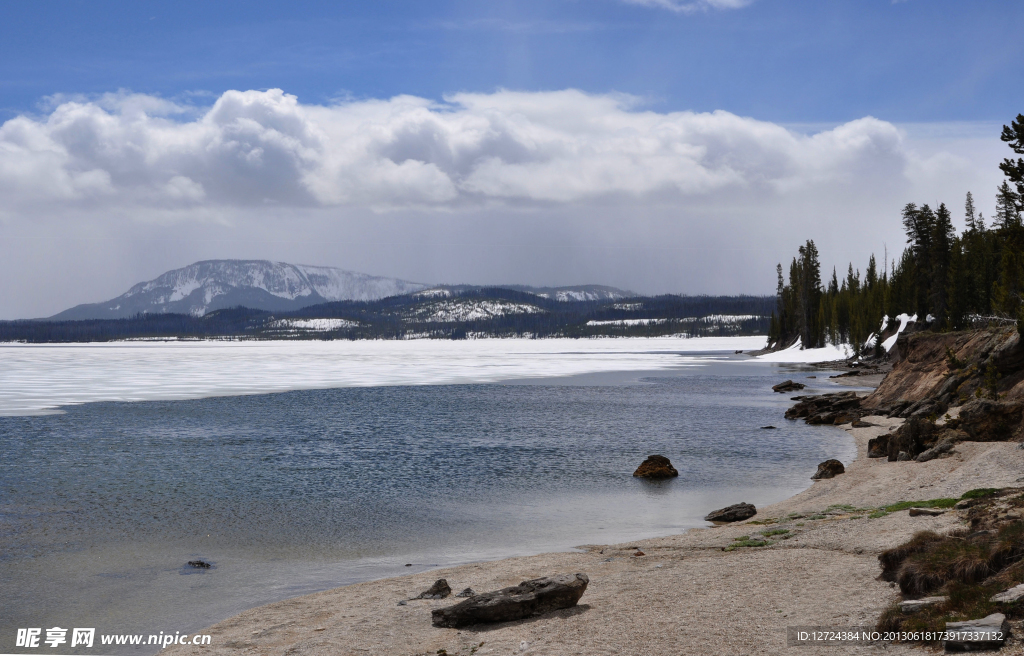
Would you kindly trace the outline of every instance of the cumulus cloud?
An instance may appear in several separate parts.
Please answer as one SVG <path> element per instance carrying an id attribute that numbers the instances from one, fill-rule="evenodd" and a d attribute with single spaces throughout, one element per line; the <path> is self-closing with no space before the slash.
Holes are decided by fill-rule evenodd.
<path id="1" fill-rule="evenodd" d="M 819 185 L 904 175 L 910 169 L 918 170 L 898 128 L 870 116 L 810 135 L 723 111 L 660 113 L 643 109 L 638 98 L 615 94 L 594 95 L 578 91 L 461 93 L 437 102 L 412 96 L 344 102 L 330 106 L 301 104 L 296 97 L 274 89 L 266 91 L 227 91 L 204 111 L 189 110 L 147 95 L 116 94 L 94 99 L 56 99 L 47 114 L 13 118 L 0 127 L 0 211 L 12 212 L 44 204 L 190 211 L 200 206 L 240 209 L 252 206 L 286 208 L 358 207 L 375 209 L 420 208 L 451 209 L 500 205 L 591 203 L 610 198 L 672 202 L 722 193 L 785 194 Z"/>

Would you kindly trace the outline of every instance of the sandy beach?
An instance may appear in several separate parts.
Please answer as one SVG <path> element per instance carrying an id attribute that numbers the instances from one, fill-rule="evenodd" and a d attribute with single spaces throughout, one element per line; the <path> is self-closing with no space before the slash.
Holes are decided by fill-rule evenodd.
<path id="1" fill-rule="evenodd" d="M 869 415 L 871 427 L 847 428 L 858 445 L 858 456 L 842 476 L 815 482 L 809 489 L 780 503 L 759 509 L 757 516 L 748 522 L 687 531 L 681 535 L 618 544 L 582 546 L 580 552 L 550 554 L 471 564 L 348 586 L 255 608 L 211 627 L 213 646 L 170 648 L 173 654 L 564 654 L 679 654 L 828 653 L 922 653 L 920 647 L 892 644 L 852 647 L 786 647 L 787 626 L 873 626 L 881 612 L 898 598 L 898 590 L 879 579 L 878 553 L 907 540 L 919 530 L 948 531 L 963 522 L 957 510 L 938 517 L 910 517 L 907 510 L 869 519 L 869 510 L 897 502 L 958 496 L 973 488 L 1016 486 L 1024 471 L 1024 451 L 1015 443 L 960 443 L 952 456 L 923 463 L 866 458 L 867 441 L 897 425 L 903 420 Z M 439 578 L 446 578 L 454 590 L 489 591 L 548 574 L 586 572 L 591 582 L 578 607 L 523 621 L 459 630 L 432 627 L 430 610 L 454 603 L 455 599 L 399 601 L 414 597 Z M 772 537 L 770 547 L 726 549 L 739 537 L 780 529 L 789 531 Z M 1023 645 L 1013 637 L 1002 653 L 1024 653 Z"/>

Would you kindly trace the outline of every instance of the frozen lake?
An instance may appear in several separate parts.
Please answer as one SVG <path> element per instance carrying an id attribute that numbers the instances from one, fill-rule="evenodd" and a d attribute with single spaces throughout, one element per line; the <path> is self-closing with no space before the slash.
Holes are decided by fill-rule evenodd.
<path id="1" fill-rule="evenodd" d="M 655 371 L 694 364 L 703 352 L 762 349 L 764 337 L 693 338 L 668 338 L 614 339 L 541 339 L 446 340 L 276 341 L 117 342 L 88 344 L 0 344 L 0 417 L 51 413 L 61 406 L 104 401 L 178 400 L 302 390 L 359 387 L 485 383 L 521 379 L 537 379 L 622 371 Z"/>

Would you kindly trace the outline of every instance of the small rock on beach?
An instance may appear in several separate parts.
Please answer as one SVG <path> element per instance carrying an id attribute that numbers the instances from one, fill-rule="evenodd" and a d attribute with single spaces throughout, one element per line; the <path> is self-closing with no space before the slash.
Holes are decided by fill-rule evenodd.
<path id="1" fill-rule="evenodd" d="M 415 598 L 420 599 L 442 599 L 451 595 L 452 591 L 446 579 L 439 579 L 430 587 Z"/>
<path id="2" fill-rule="evenodd" d="M 754 505 L 743 502 L 713 511 L 704 517 L 705 521 L 720 522 L 733 522 L 745 520 L 756 515 L 756 509 Z"/>

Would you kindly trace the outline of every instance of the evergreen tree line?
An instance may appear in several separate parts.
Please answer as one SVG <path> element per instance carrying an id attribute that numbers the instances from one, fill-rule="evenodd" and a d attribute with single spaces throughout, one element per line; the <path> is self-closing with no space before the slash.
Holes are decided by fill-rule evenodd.
<path id="1" fill-rule="evenodd" d="M 520 291 L 501 288 L 474 288 L 453 294 L 443 302 L 488 301 L 529 304 L 541 310 L 533 313 L 514 313 L 486 318 L 446 321 L 423 318 L 418 310 L 435 302 L 412 294 L 370 301 L 339 301 L 282 313 L 240 308 L 218 310 L 201 316 L 170 314 L 140 314 L 127 319 L 54 321 L 38 320 L 0 321 L 0 341 L 43 342 L 78 342 L 177 337 L 201 339 L 220 337 L 254 339 L 400 339 L 412 336 L 460 340 L 471 335 L 552 337 L 633 336 L 655 336 L 673 334 L 697 336 L 767 334 L 768 317 L 776 303 L 772 296 L 675 296 L 641 297 L 607 301 L 559 301 Z M 283 319 L 341 318 L 353 323 L 332 331 L 290 331 L 280 326 Z"/>
<path id="2" fill-rule="evenodd" d="M 999 165 L 1006 178 L 996 192 L 996 212 L 989 225 L 975 207 L 972 194 L 968 191 L 964 206 L 964 230 L 957 235 L 949 208 L 942 202 L 937 208 L 909 203 L 902 210 L 902 222 L 908 244 L 900 257 L 879 267 L 872 253 L 863 276 L 850 264 L 842 280 L 834 269 L 827 285 L 822 283 L 818 251 L 812 239 L 801 246 L 789 267 L 787 283 L 781 264 L 777 266 L 776 309 L 769 320 L 769 344 L 779 348 L 799 342 L 805 348 L 816 348 L 827 344 L 850 344 L 859 355 L 869 337 L 880 332 L 883 319 L 905 313 L 926 321 L 932 330 L 960 330 L 979 323 L 1024 319 L 1024 158 L 1006 159 Z M 1017 155 L 1024 155 L 1024 115 L 1018 115 L 1010 126 L 1004 126 L 1001 138 Z"/>

